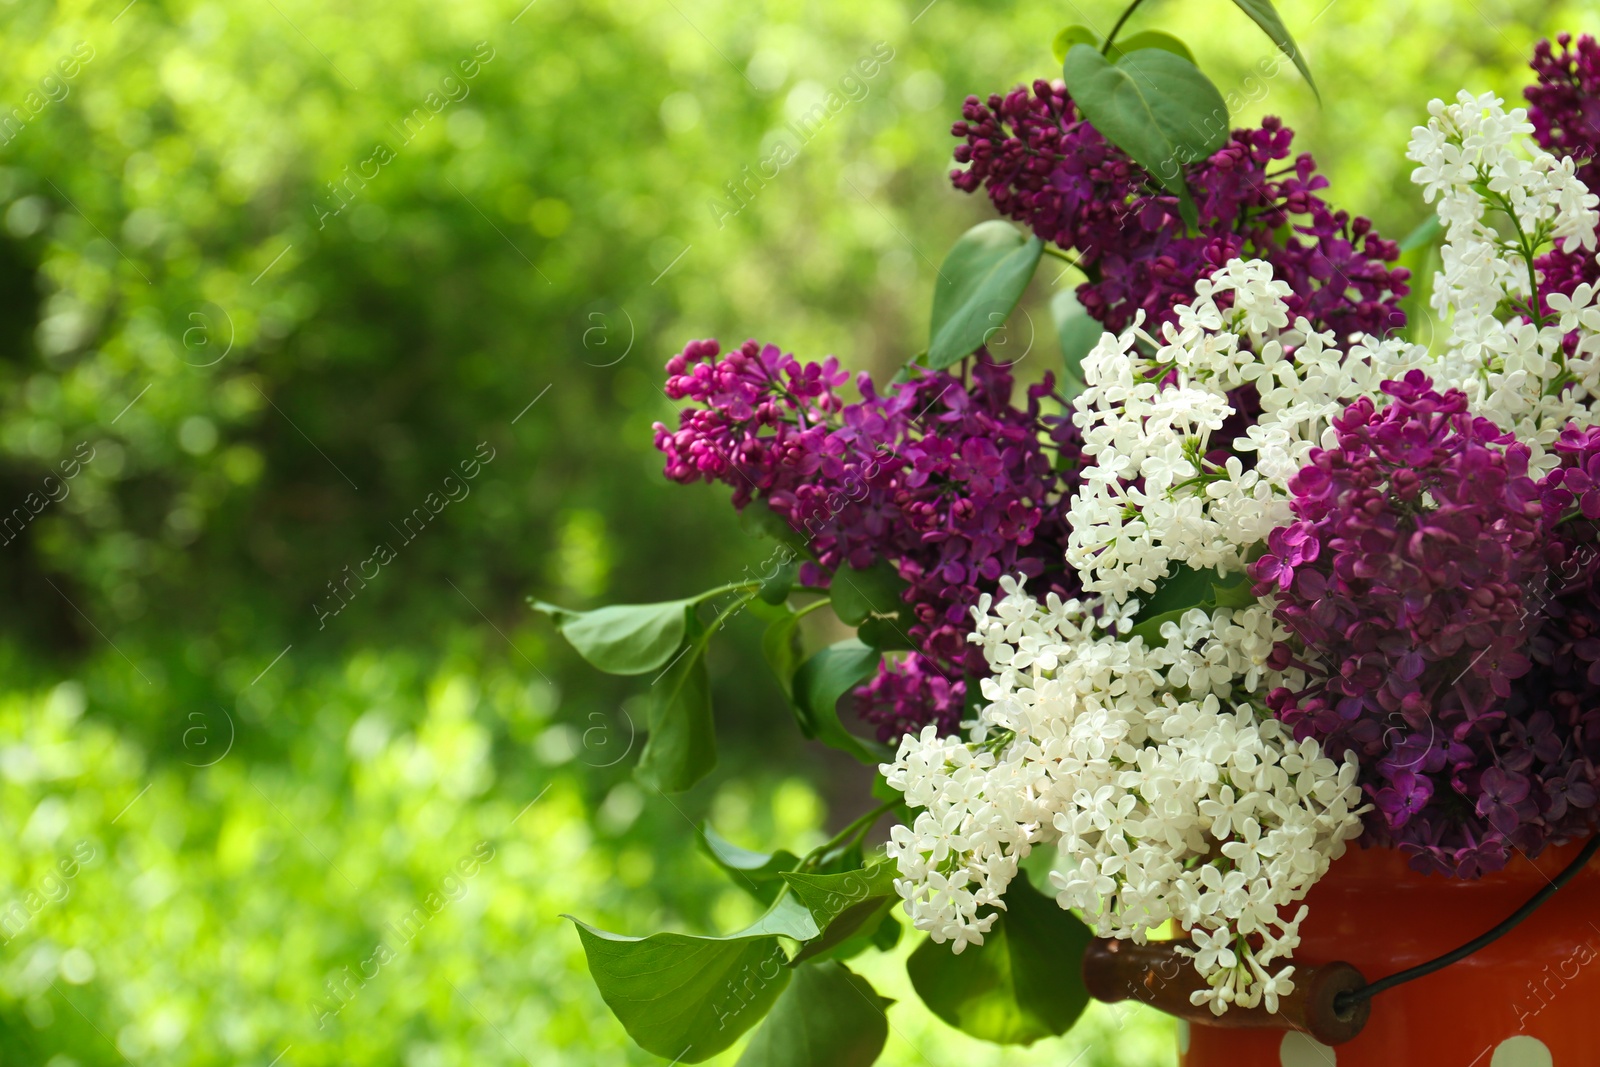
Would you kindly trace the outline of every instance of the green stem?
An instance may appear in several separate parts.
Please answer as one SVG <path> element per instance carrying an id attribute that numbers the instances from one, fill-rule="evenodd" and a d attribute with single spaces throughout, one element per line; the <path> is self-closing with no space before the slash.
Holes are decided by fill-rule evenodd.
<path id="1" fill-rule="evenodd" d="M 1542 329 L 1544 325 L 1543 316 L 1538 310 L 1539 292 L 1534 262 L 1540 242 L 1531 241 L 1523 229 L 1513 206 L 1507 197 L 1489 189 L 1487 176 L 1480 170 L 1474 186 L 1481 198 L 1494 204 L 1505 214 L 1517 236 L 1517 250 L 1523 258 L 1527 270 L 1530 287 L 1527 310 L 1536 327 Z"/>
<path id="2" fill-rule="evenodd" d="M 885 802 L 878 807 L 854 820 L 827 842 L 807 854 L 800 867 L 802 870 L 811 868 L 824 856 L 835 849 L 858 841 L 882 815 L 903 803 L 900 799 Z"/>
<path id="3" fill-rule="evenodd" d="M 757 594 L 758 584 L 752 583 L 746 587 L 734 586 L 729 588 L 745 588 L 745 593 L 716 615 L 699 637 L 695 639 L 693 649 L 688 654 L 692 656 L 698 656 L 702 654 L 713 636 L 726 620 L 743 609 Z M 725 590 L 717 590 L 708 596 Z"/>
<path id="4" fill-rule="evenodd" d="M 831 603 L 831 598 L 827 596 L 823 597 L 794 611 L 794 614 L 797 620 L 818 609 Z"/>
<path id="5" fill-rule="evenodd" d="M 692 603 L 698 604 L 727 592 L 741 591 L 752 592 L 760 588 L 760 582 L 739 582 L 725 585 L 703 592 L 691 598 Z"/>
<path id="6" fill-rule="evenodd" d="M 1123 12 L 1107 37 L 1101 49 L 1102 55 L 1107 55 L 1119 31 L 1135 10 L 1139 7 L 1143 0 L 1134 0 Z"/>
<path id="7" fill-rule="evenodd" d="M 1076 258 L 1057 248 L 1049 244 L 1043 245 L 1043 251 L 1047 254 L 1059 259 L 1080 270 L 1084 269 Z"/>

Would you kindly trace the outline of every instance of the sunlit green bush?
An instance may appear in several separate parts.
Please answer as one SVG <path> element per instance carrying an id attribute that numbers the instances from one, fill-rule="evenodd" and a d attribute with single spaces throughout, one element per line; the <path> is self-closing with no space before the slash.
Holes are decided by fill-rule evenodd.
<path id="1" fill-rule="evenodd" d="M 694 824 L 708 816 L 733 840 L 809 848 L 860 808 L 867 784 L 801 746 L 740 622 L 710 662 L 728 751 L 715 778 L 684 798 L 651 795 L 629 781 L 640 687 L 593 678 L 523 606 L 530 592 L 578 606 L 683 593 L 733 578 L 764 555 L 712 489 L 665 486 L 649 428 L 673 410 L 659 390 L 661 361 L 690 337 L 763 338 L 884 374 L 924 344 L 932 268 L 953 237 L 988 210 L 948 188 L 949 125 L 962 99 L 1055 73 L 1041 42 L 1068 20 L 1110 21 L 1111 8 L 969 1 L 728 4 L 722 0 L 427 4 L 63 0 L 0 4 L 0 886 L 0 1062 L 21 1064 L 454 1063 L 645 1064 L 592 989 L 566 910 L 622 931 L 735 929 L 752 906 L 692 850 Z M 1333 180 L 1331 199 L 1398 237 L 1423 217 L 1398 150 L 1429 99 L 1464 86 L 1516 94 L 1536 35 L 1584 25 L 1584 6 L 1515 0 L 1285 0 L 1280 6 L 1320 78 L 1324 110 L 1292 75 L 1274 81 L 1236 121 L 1282 113 Z M 1071 1039 L 1003 1053 L 970 1042 L 912 1006 L 898 952 L 857 962 L 894 1006 L 887 1064 L 1170 1064 L 1170 1026 L 1102 1008 Z M 1163 12 L 1227 89 L 1267 46 L 1248 26 L 1169 2 Z M 745 177 L 860 58 L 893 54 L 770 180 Z M 484 445 L 495 454 L 461 498 L 435 510 L 426 501 Z M 1041 327 L 1023 373 L 1050 365 L 1046 277 L 1024 303 Z M 395 553 L 374 578 L 344 584 L 387 541 Z M 436 513 L 417 537 L 398 530 L 419 506 Z"/>

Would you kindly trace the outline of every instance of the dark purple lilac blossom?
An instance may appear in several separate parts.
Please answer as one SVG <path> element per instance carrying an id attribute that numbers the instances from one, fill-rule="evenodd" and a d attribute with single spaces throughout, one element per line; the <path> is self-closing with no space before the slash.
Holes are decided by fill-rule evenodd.
<path id="1" fill-rule="evenodd" d="M 999 212 L 1030 227 L 1040 238 L 1075 252 L 1090 279 L 1076 291 L 1084 308 L 1110 331 L 1121 331 L 1142 308 L 1149 324 L 1170 321 L 1174 306 L 1192 300 L 1195 283 L 1235 257 L 1265 259 L 1291 288 L 1290 315 L 1306 315 L 1318 329 L 1332 329 L 1341 339 L 1356 331 L 1382 336 L 1405 323 L 1399 300 L 1409 293 L 1407 269 L 1388 266 L 1399 258 L 1398 245 L 1375 234 L 1368 220 L 1331 210 L 1317 193 L 1329 184 L 1307 153 L 1288 163 L 1293 132 L 1269 116 L 1258 129 L 1238 129 L 1216 154 L 1184 169 L 1199 213 L 1199 232 L 1190 233 L 1178 214 L 1178 201 L 1078 115 L 1062 83 L 1038 82 L 983 101 L 970 96 L 951 132 L 966 142 L 955 149 L 955 161 L 969 166 L 951 172 L 953 184 L 968 193 L 984 187 Z"/>
<path id="2" fill-rule="evenodd" d="M 862 400 L 846 404 L 835 392 L 848 379 L 833 360 L 803 364 L 774 346 L 750 342 L 722 357 L 716 341 L 696 341 L 668 362 L 667 394 L 695 404 L 681 411 L 678 430 L 655 424 L 656 446 L 667 455 L 665 474 L 676 482 L 721 481 L 733 487 L 735 507 L 768 507 L 804 539 L 813 560 L 801 569 L 801 583 L 819 588 L 843 564 L 863 568 L 886 559 L 909 585 L 905 598 L 916 618 L 905 636 L 916 651 L 855 692 L 862 713 L 886 742 L 932 721 L 951 734 L 957 730 L 965 691 L 963 673 L 987 674 L 982 654 L 967 642 L 971 607 L 1006 574 L 1022 574 L 1038 582 L 1040 593 L 1072 594 L 1079 587 L 1063 559 L 1067 528 L 1062 502 L 1075 488 L 1080 436 L 1067 417 L 1044 413 L 1041 403 L 1055 391 L 1051 377 L 1027 389 L 1025 406 L 1013 405 L 1013 378 L 981 349 L 962 374 L 923 372 L 880 393 L 865 372 L 855 379 Z"/>
<path id="3" fill-rule="evenodd" d="M 1557 36 L 1558 52 L 1547 39 L 1538 43 L 1531 65 L 1539 81 L 1523 91 L 1529 104 L 1528 115 L 1538 144 L 1553 155 L 1577 162 L 1577 177 L 1592 190 L 1600 190 L 1600 43 L 1587 34 L 1575 40 L 1569 32 Z M 1600 282 L 1600 267 L 1594 254 L 1575 246 L 1570 252 L 1557 246 L 1538 258 L 1535 265 L 1540 274 L 1540 311 L 1548 312 L 1547 297 L 1555 292 L 1570 296 L 1578 284 Z M 1577 339 L 1573 336 L 1568 339 L 1569 350 Z"/>
<path id="4" fill-rule="evenodd" d="M 1558 52 L 1547 39 L 1537 45 L 1530 65 L 1538 77 L 1538 83 L 1523 90 L 1535 140 L 1546 150 L 1559 157 L 1573 158 L 1579 165 L 1576 176 L 1592 190 L 1600 184 L 1600 43 L 1586 33 L 1575 41 L 1569 32 L 1557 36 Z"/>
<path id="5" fill-rule="evenodd" d="M 1488 420 L 1472 416 L 1460 390 L 1437 392 L 1422 371 L 1411 371 L 1403 380 L 1385 383 L 1386 407 L 1361 398 L 1334 421 L 1337 447 L 1318 450 L 1289 484 L 1296 521 L 1271 533 L 1266 554 L 1250 567 L 1258 595 L 1274 594 L 1278 617 L 1294 637 L 1274 650 L 1274 666 L 1304 666 L 1311 680 L 1299 693 L 1280 688 L 1269 695 L 1269 706 L 1299 737 L 1314 736 L 1334 753 L 1353 748 L 1361 761 L 1361 783 L 1372 805 L 1364 841 L 1398 846 L 1418 868 L 1471 877 L 1503 867 L 1516 850 L 1534 855 L 1547 843 L 1590 831 L 1596 823 L 1596 759 L 1600 757 L 1600 598 L 1595 589 L 1596 526 L 1581 520 L 1585 506 L 1600 514 L 1600 431 L 1569 431 L 1555 446 L 1564 466 L 1539 483 L 1528 475 L 1529 449 Z"/>

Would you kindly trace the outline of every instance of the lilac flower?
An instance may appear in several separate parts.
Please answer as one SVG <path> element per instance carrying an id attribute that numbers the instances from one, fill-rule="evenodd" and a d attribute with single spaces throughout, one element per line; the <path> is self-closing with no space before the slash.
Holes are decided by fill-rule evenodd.
<path id="1" fill-rule="evenodd" d="M 1547 39 L 1537 45 L 1530 65 L 1538 77 L 1538 83 L 1525 89 L 1524 95 L 1529 104 L 1528 118 L 1534 129 L 1534 138 L 1545 149 L 1555 155 L 1573 158 L 1579 162 L 1578 178 L 1592 189 L 1600 187 L 1600 45 L 1588 34 L 1578 37 L 1575 49 L 1571 33 L 1563 33 L 1557 36 L 1558 53 Z"/>
<path id="2" fill-rule="evenodd" d="M 1439 393 L 1419 370 L 1381 387 L 1392 400 L 1382 408 L 1361 398 L 1333 422 L 1337 447 L 1312 451 L 1311 462 L 1289 481 L 1296 522 L 1272 532 L 1264 555 L 1250 568 L 1258 594 L 1274 593 L 1278 617 L 1297 639 L 1276 651 L 1276 662 L 1309 667 L 1309 682 L 1302 691 L 1276 690 L 1268 703 L 1297 736 L 1315 736 L 1329 751 L 1355 750 L 1363 763 L 1362 785 L 1376 807 L 1368 817 L 1369 839 L 1392 842 L 1415 855 L 1428 855 L 1418 866 L 1455 871 L 1465 862 L 1490 871 L 1509 845 L 1535 847 L 1542 842 L 1541 805 L 1520 768 L 1504 761 L 1516 744 L 1546 752 L 1548 724 L 1529 713 L 1511 715 L 1513 693 L 1531 668 L 1528 589 L 1545 580 L 1546 490 L 1528 475 L 1528 449 L 1485 419 L 1472 417 L 1460 390 Z"/>
<path id="3" fill-rule="evenodd" d="M 1475 808 L 1477 814 L 1483 817 L 1500 833 L 1511 834 L 1526 815 L 1535 813 L 1537 809 L 1529 810 L 1528 798 L 1530 789 L 1528 780 L 1521 775 L 1506 771 L 1494 765 L 1480 775 L 1475 793 L 1477 797 Z"/>
<path id="4" fill-rule="evenodd" d="M 886 660 L 877 675 L 866 685 L 854 690 L 862 719 L 876 725 L 878 739 L 891 744 L 905 734 L 916 734 L 925 724 L 934 723 L 941 735 L 957 734 L 962 715 L 966 686 L 964 681 L 952 680 L 918 653 L 911 653 L 899 661 Z"/>
<path id="5" fill-rule="evenodd" d="M 1600 189 L 1600 43 L 1587 34 L 1577 39 L 1575 48 L 1572 35 L 1564 32 L 1557 37 L 1558 53 L 1547 39 L 1537 45 L 1530 65 L 1538 77 L 1538 83 L 1523 90 L 1529 105 L 1528 115 L 1537 143 L 1555 156 L 1575 159 L 1578 179 L 1592 190 Z M 1540 275 L 1539 295 L 1542 312 L 1550 312 L 1546 300 L 1552 293 L 1571 294 L 1578 284 L 1600 282 L 1600 267 L 1594 254 L 1575 247 L 1570 250 L 1557 246 L 1537 259 L 1535 266 Z M 1568 337 L 1569 352 L 1577 338 Z"/>
<path id="6" fill-rule="evenodd" d="M 1050 377 L 1028 389 L 1023 407 L 1012 404 L 1013 378 L 981 349 L 962 374 L 923 372 L 880 393 L 865 373 L 855 381 L 862 400 L 846 404 L 835 391 L 846 379 L 834 359 L 808 364 L 754 340 L 723 357 L 715 341 L 696 341 L 668 363 L 667 395 L 696 403 L 681 412 L 677 431 L 656 423 L 656 445 L 667 457 L 665 474 L 676 482 L 720 481 L 732 486 L 734 505 L 768 507 L 803 537 L 814 559 L 801 569 L 801 582 L 821 587 L 841 565 L 863 568 L 886 559 L 910 585 L 906 598 L 914 618 L 905 636 L 920 655 L 882 668 L 877 679 L 855 693 L 866 716 L 888 740 L 933 721 L 954 732 L 964 692 L 963 674 L 986 675 L 984 656 L 966 641 L 972 606 L 1006 574 L 1024 574 L 1048 591 L 1071 595 L 1079 586 L 1064 562 L 1066 527 L 1062 501 L 1075 487 L 1080 436 L 1068 419 L 1042 411 L 1054 388 Z"/>
<path id="7" fill-rule="evenodd" d="M 1175 305 L 1192 300 L 1195 283 L 1235 256 L 1269 260 L 1277 278 L 1290 282 L 1289 314 L 1306 316 L 1320 329 L 1381 335 L 1405 323 L 1398 301 L 1408 293 L 1408 270 L 1387 266 L 1399 258 L 1398 246 L 1372 232 L 1370 221 L 1331 210 L 1317 194 L 1327 183 L 1308 154 L 1272 170 L 1289 158 L 1292 132 L 1269 116 L 1258 129 L 1239 129 L 1217 153 L 1185 170 L 1199 213 L 1199 232 L 1188 232 L 1178 213 L 1176 200 L 1078 114 L 1062 83 L 1040 81 L 1003 96 L 969 97 L 951 132 L 963 140 L 954 157 L 968 168 L 951 172 L 954 185 L 968 193 L 984 187 L 1000 213 L 1028 225 L 1040 238 L 1076 252 L 1090 279 L 1077 290 L 1081 304 L 1110 331 L 1120 331 L 1140 308 L 1155 324 L 1169 320 Z"/>

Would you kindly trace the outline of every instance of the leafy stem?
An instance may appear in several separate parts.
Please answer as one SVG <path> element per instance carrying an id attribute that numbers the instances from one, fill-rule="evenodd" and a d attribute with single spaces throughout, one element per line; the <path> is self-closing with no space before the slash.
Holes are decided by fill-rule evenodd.
<path id="1" fill-rule="evenodd" d="M 831 603 L 831 598 L 828 596 L 824 596 L 819 599 L 800 608 L 794 610 L 794 615 L 796 620 Z"/>
<path id="2" fill-rule="evenodd" d="M 797 869 L 802 871 L 814 868 L 829 854 L 841 848 L 845 848 L 856 843 L 883 814 L 903 804 L 903 800 L 898 798 L 883 803 L 849 823 L 841 831 L 828 841 L 809 852 L 804 858 Z"/>
<path id="3" fill-rule="evenodd" d="M 1134 0 L 1131 4 L 1125 9 L 1111 30 L 1101 48 L 1102 55 L 1109 55 L 1109 51 L 1118 33 L 1131 15 L 1139 7 L 1143 0 Z"/>
<path id="4" fill-rule="evenodd" d="M 753 593 L 759 589 L 760 582 L 747 581 L 728 584 L 705 591 L 691 598 L 693 603 L 699 604 L 728 592 L 736 592 Z M 718 623 L 722 621 L 719 615 Z"/>

